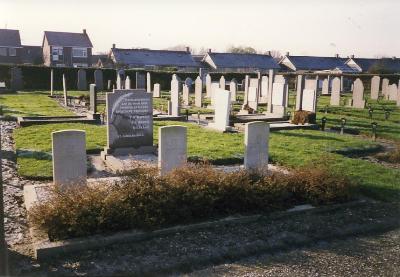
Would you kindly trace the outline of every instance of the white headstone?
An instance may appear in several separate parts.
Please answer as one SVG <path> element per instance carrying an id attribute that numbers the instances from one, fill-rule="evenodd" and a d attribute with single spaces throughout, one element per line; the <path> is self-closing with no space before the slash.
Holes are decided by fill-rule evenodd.
<path id="1" fill-rule="evenodd" d="M 151 76 L 150 72 L 147 72 L 146 76 L 147 86 L 147 92 L 149 92 L 150 94 L 151 90 Z"/>
<path id="2" fill-rule="evenodd" d="M 200 77 L 201 76 L 198 76 L 195 81 L 195 106 L 201 108 L 202 106 L 202 81 Z"/>
<path id="3" fill-rule="evenodd" d="M 186 164 L 187 160 L 187 128 L 183 126 L 165 126 L 159 128 L 159 133 L 158 160 L 158 165 L 161 175 L 163 175 L 169 172 Z"/>
<path id="4" fill-rule="evenodd" d="M 87 175 L 86 154 L 86 137 L 84 131 L 74 130 L 63 130 L 63 131 L 52 132 L 52 152 L 53 174 L 53 178 L 54 184 L 63 186 L 85 184 Z"/>
<path id="5" fill-rule="evenodd" d="M 179 82 L 176 78 L 171 81 L 171 106 L 172 104 L 171 115 L 174 116 L 179 116 L 180 109 L 179 96 Z"/>
<path id="6" fill-rule="evenodd" d="M 218 88 L 215 92 L 215 104 L 214 123 L 210 124 L 211 127 L 215 129 L 223 132 L 226 131 L 229 124 L 230 106 L 231 108 L 230 99 L 230 91 L 224 90 Z"/>
<path id="7" fill-rule="evenodd" d="M 313 89 L 317 91 L 318 85 L 318 80 L 316 79 L 306 79 L 305 82 L 304 88 L 307 89 Z"/>
<path id="8" fill-rule="evenodd" d="M 267 98 L 268 100 L 268 112 L 271 113 L 272 113 L 272 98 L 273 84 L 274 74 L 274 70 L 270 69 L 269 71 L 269 75 L 268 94 Z"/>
<path id="9" fill-rule="evenodd" d="M 269 138 L 269 125 L 265 122 L 250 122 L 245 125 L 245 148 L 244 165 L 246 169 L 255 170 L 267 170 L 269 149 L 268 150 Z"/>
<path id="10" fill-rule="evenodd" d="M 154 86 L 153 93 L 153 97 L 159 98 L 160 97 L 161 97 L 160 85 L 159 83 L 155 83 Z"/>
<path id="11" fill-rule="evenodd" d="M 230 81 L 229 88 L 231 89 L 229 89 L 231 93 L 231 101 L 236 102 L 237 92 L 237 83 L 235 79 L 234 79 Z"/>
<path id="12" fill-rule="evenodd" d="M 260 104 L 267 104 L 268 102 L 268 90 L 269 80 L 268 76 L 262 76 L 261 81 L 261 87 L 259 101 Z"/>
<path id="13" fill-rule="evenodd" d="M 226 82 L 224 76 L 221 76 L 220 81 L 220 88 L 225 90 L 226 84 Z"/>
<path id="14" fill-rule="evenodd" d="M 328 95 L 329 93 L 329 79 L 327 78 L 325 78 L 322 83 L 322 95 Z"/>
<path id="15" fill-rule="evenodd" d="M 286 84 L 287 82 L 286 78 L 282 75 L 276 75 L 274 79 L 274 83 L 282 83 Z"/>
<path id="16" fill-rule="evenodd" d="M 249 79 L 249 75 L 246 75 L 245 78 L 244 83 L 245 81 L 244 86 L 244 104 L 247 104 L 248 102 L 248 93 L 249 81 L 250 83 Z"/>
<path id="17" fill-rule="evenodd" d="M 212 82 L 210 74 L 207 74 L 206 77 L 206 98 L 210 98 L 211 96 L 211 84 Z"/>
<path id="18" fill-rule="evenodd" d="M 117 89 L 122 89 L 122 81 L 120 76 L 117 72 L 116 90 Z"/>
<path id="19" fill-rule="evenodd" d="M 353 105 L 351 105 L 355 108 L 359 108 L 362 109 L 365 107 L 364 92 L 364 87 L 362 81 L 358 78 L 354 81 L 353 88 L 353 96 L 352 101 L 353 99 Z"/>
<path id="20" fill-rule="evenodd" d="M 303 91 L 302 110 L 304 111 L 308 111 L 314 113 L 316 112 L 317 97 L 316 92 L 315 90 L 305 89 Z"/>
<path id="21" fill-rule="evenodd" d="M 220 88 L 219 87 L 219 82 L 212 82 L 211 85 L 211 108 L 214 108 L 215 106 L 215 95 Z"/>
<path id="22" fill-rule="evenodd" d="M 190 98 L 189 90 L 189 86 L 185 84 L 183 84 L 183 105 L 188 106 L 189 106 Z"/>
<path id="23" fill-rule="evenodd" d="M 286 111 L 287 104 L 286 100 L 287 98 L 286 94 L 288 89 L 287 88 L 287 84 L 279 82 L 277 83 L 273 83 L 272 100 L 272 113 L 277 115 L 278 116 L 284 116 Z"/>
<path id="24" fill-rule="evenodd" d="M 63 74 L 63 92 L 64 100 L 64 104 L 67 108 L 68 104 L 68 97 L 67 92 L 66 81 L 65 74 Z"/>
<path id="25" fill-rule="evenodd" d="M 382 81 L 382 93 L 385 99 L 388 99 L 388 93 L 389 79 L 385 78 Z"/>
<path id="26" fill-rule="evenodd" d="M 332 90 L 330 102 L 330 105 L 335 106 L 340 106 L 340 93 L 341 81 L 339 77 L 335 77 L 332 81 Z"/>
<path id="27" fill-rule="evenodd" d="M 371 99 L 376 100 L 378 99 L 380 88 L 380 77 L 378 76 L 373 76 L 371 80 Z"/>
<path id="28" fill-rule="evenodd" d="M 252 110 L 257 111 L 258 105 L 258 91 L 257 87 L 253 87 L 251 85 L 248 89 L 248 104 L 249 108 L 254 109 Z"/>
<path id="29" fill-rule="evenodd" d="M 398 89 L 396 84 L 391 84 L 393 85 L 389 85 L 388 92 L 390 102 L 391 101 L 397 101 L 398 95 L 397 96 L 398 92 Z"/>
<path id="30" fill-rule="evenodd" d="M 125 80 L 125 89 L 131 89 L 131 81 L 129 76 L 127 76 Z"/>
<path id="31" fill-rule="evenodd" d="M 295 110 L 298 111 L 302 109 L 303 92 L 304 88 L 304 77 L 303 75 L 299 75 L 297 76 L 296 91 L 296 105 Z"/>
<path id="32" fill-rule="evenodd" d="M 286 106 L 286 100 L 285 102 L 286 97 L 285 94 L 287 85 L 283 83 L 279 83 L 279 82 L 277 83 L 273 83 L 272 101 L 272 105 L 285 106 Z"/>

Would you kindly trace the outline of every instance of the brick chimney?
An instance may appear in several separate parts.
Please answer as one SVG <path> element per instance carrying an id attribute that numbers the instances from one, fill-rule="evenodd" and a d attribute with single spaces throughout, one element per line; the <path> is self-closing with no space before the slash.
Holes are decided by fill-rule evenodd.
<path id="1" fill-rule="evenodd" d="M 208 50 L 208 53 L 211 53 L 212 51 L 210 47 Z"/>
<path id="2" fill-rule="evenodd" d="M 338 58 L 339 58 L 339 54 L 335 54 L 335 57 Z"/>
<path id="3" fill-rule="evenodd" d="M 87 34 L 86 29 L 83 29 L 83 34 L 86 35 Z"/>
<path id="4" fill-rule="evenodd" d="M 354 54 L 349 57 L 353 59 L 355 56 Z"/>
<path id="5" fill-rule="evenodd" d="M 115 49 L 116 48 L 116 44 L 114 44 L 116 43 L 112 44 L 112 49 Z"/>
<path id="6" fill-rule="evenodd" d="M 286 56 L 289 56 L 291 54 L 288 52 L 286 52 Z"/>
<path id="7" fill-rule="evenodd" d="M 267 51 L 266 54 L 267 55 L 271 56 L 271 51 Z"/>
<path id="8" fill-rule="evenodd" d="M 186 48 L 186 52 L 190 53 L 190 47 L 187 46 Z"/>

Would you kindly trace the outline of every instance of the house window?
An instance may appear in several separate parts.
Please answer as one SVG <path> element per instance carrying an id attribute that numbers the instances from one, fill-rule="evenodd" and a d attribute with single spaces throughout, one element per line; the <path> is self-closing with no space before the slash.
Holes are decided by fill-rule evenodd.
<path id="1" fill-rule="evenodd" d="M 9 48 L 9 56 L 16 56 L 16 48 Z"/>
<path id="2" fill-rule="evenodd" d="M 0 56 L 7 56 L 7 48 L 0 48 Z"/>
<path id="3" fill-rule="evenodd" d="M 86 58 L 87 56 L 87 48 L 73 48 L 72 51 L 73 57 L 82 58 Z"/>
<path id="4" fill-rule="evenodd" d="M 52 47 L 52 59 L 53 61 L 57 61 L 62 60 L 63 52 L 63 48 L 61 47 Z"/>

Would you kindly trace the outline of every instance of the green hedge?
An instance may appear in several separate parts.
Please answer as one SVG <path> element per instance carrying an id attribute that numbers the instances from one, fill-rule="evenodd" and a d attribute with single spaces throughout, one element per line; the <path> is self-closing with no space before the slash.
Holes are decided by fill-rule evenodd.
<path id="1" fill-rule="evenodd" d="M 65 74 L 67 82 L 67 88 L 70 90 L 77 90 L 77 77 L 79 68 L 53 67 L 20 65 L 16 67 L 22 68 L 21 69 L 23 77 L 23 88 L 30 90 L 50 90 L 50 73 L 53 68 L 54 76 L 54 90 L 62 90 L 62 75 Z M 8 87 L 9 86 L 11 77 L 10 73 L 10 69 L 16 66 L 10 65 L 0 65 L 0 81 L 5 81 Z M 103 72 L 103 77 L 104 87 L 106 88 L 107 84 L 107 80 L 116 80 L 116 74 L 115 70 L 111 69 L 101 69 Z M 86 71 L 88 84 L 94 83 L 94 74 L 95 68 L 87 68 Z"/>

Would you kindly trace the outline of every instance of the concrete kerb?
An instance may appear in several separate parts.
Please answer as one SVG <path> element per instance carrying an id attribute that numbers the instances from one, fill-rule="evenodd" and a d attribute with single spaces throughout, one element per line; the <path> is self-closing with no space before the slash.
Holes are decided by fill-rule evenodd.
<path id="1" fill-rule="evenodd" d="M 187 232 L 214 227 L 221 225 L 232 224 L 244 224 L 256 221 L 263 218 L 269 220 L 275 220 L 291 216 L 295 214 L 331 211 L 344 207 L 352 207 L 367 202 L 366 200 L 357 200 L 357 201 L 320 207 L 316 208 L 310 205 L 300 205 L 285 211 L 275 212 L 268 215 L 232 216 L 218 220 L 186 225 L 182 225 L 146 232 L 135 230 L 120 232 L 110 235 L 96 235 L 88 237 L 68 239 L 63 241 L 51 242 L 47 235 L 33 228 L 30 228 L 30 233 L 33 241 L 34 253 L 35 258 L 39 260 L 50 260 L 58 256 L 68 255 L 75 252 L 96 249 L 119 243 L 127 243 L 138 242 L 181 232 Z M 35 190 L 38 187 L 42 187 L 47 185 L 29 185 L 24 187 L 24 192 L 25 204 L 28 211 L 38 199 Z"/>

